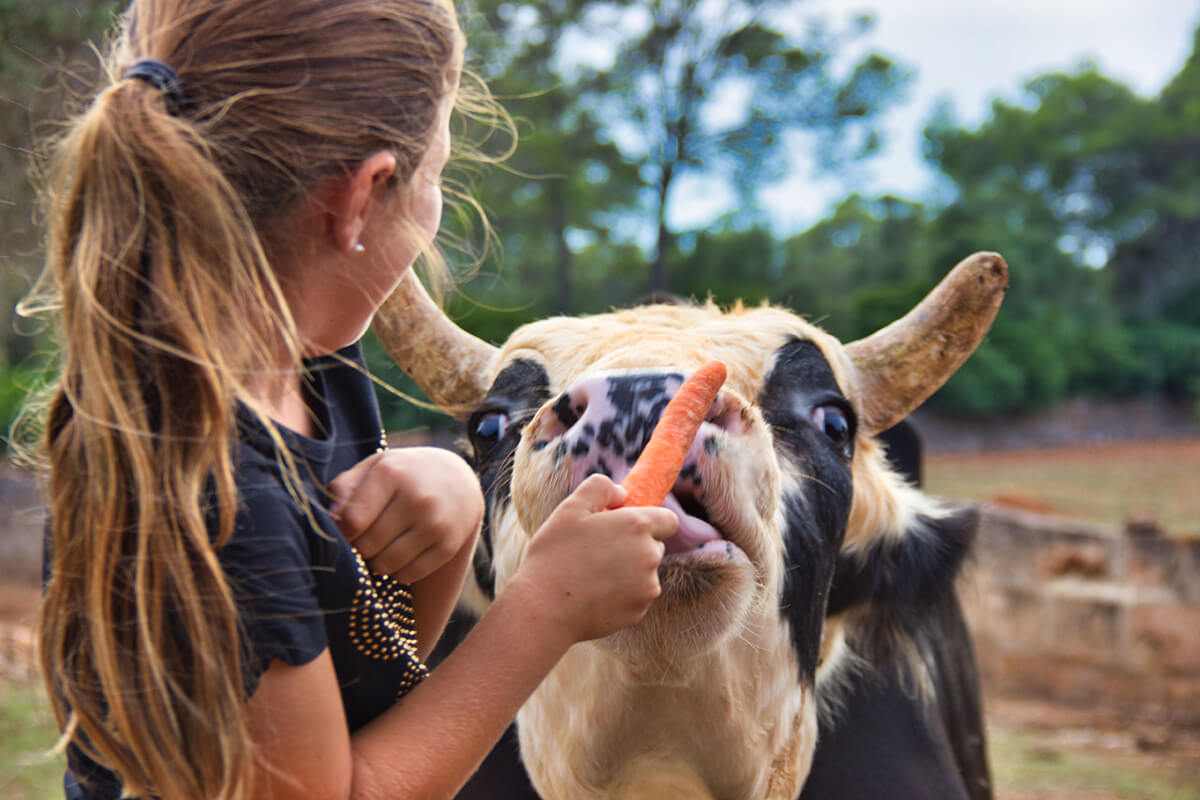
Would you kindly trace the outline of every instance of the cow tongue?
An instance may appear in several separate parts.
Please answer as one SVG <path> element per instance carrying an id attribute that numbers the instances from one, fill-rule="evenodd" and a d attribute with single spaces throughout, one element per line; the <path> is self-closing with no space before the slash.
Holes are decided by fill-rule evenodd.
<path id="1" fill-rule="evenodd" d="M 674 535 L 665 540 L 666 554 L 679 553 L 692 551 L 708 542 L 718 540 L 722 538 L 719 532 L 710 524 L 685 512 L 676 497 L 672 494 L 667 497 L 662 505 L 675 513 L 678 519 L 678 526 Z"/>

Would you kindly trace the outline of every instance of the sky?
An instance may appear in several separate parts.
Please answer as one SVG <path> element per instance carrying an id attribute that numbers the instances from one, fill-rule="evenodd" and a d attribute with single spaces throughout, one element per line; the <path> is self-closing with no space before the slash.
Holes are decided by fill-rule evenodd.
<path id="1" fill-rule="evenodd" d="M 915 72 L 906 99 L 884 116 L 886 143 L 883 153 L 863 164 L 850 188 L 870 196 L 888 193 L 919 201 L 931 191 L 933 176 L 920 157 L 920 130 L 940 99 L 950 99 L 960 123 L 972 128 L 984 121 L 995 96 L 1016 102 L 1026 81 L 1042 73 L 1072 70 L 1086 60 L 1094 61 L 1101 72 L 1147 97 L 1155 96 L 1184 64 L 1191 50 L 1193 32 L 1200 21 L 1200 0 L 812 0 L 808 7 L 843 22 L 856 12 L 870 12 L 876 21 L 863 43 Z M 820 182 L 802 171 L 763 192 L 764 205 L 770 209 L 778 232 L 800 231 L 825 215 L 847 190 L 832 179 Z M 723 194 L 713 187 L 682 187 L 675 197 L 689 198 L 669 209 L 678 230 L 718 212 Z M 695 202 L 697 197 L 710 198 L 709 204 Z"/>

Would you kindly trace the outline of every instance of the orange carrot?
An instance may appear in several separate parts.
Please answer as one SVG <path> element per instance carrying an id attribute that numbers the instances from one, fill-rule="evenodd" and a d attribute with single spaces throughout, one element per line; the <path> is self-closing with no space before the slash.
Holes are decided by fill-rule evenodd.
<path id="1" fill-rule="evenodd" d="M 660 506 L 673 487 L 697 432 L 726 378 L 727 370 L 723 362 L 713 361 L 701 367 L 684 382 L 665 408 L 644 450 L 631 470 L 622 482 L 628 493 L 624 506 Z"/>

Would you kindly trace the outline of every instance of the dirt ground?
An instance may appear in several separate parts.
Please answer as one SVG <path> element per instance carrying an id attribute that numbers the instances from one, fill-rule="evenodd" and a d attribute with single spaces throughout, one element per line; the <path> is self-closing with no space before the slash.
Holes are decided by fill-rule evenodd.
<path id="1" fill-rule="evenodd" d="M 1200 539 L 1200 494 L 1196 477 L 1200 472 L 1200 436 L 1173 439 L 1040 449 L 1028 448 L 980 452 L 930 453 L 926 460 L 926 490 L 940 496 L 984 501 L 1007 507 L 1119 527 L 1139 527 L 1172 536 Z"/>

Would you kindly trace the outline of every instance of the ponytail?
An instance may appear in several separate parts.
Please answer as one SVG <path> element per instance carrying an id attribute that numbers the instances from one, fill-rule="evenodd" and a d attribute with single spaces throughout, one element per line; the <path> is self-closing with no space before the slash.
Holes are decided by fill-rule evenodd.
<path id="1" fill-rule="evenodd" d="M 43 662 L 57 667 L 46 680 L 59 722 L 93 758 L 117 772 L 133 796 L 232 798 L 248 796 L 253 754 L 246 725 L 238 619 L 232 594 L 213 550 L 230 536 L 237 497 L 232 475 L 233 408 L 246 376 L 272 366 L 229 355 L 279 353 L 268 334 L 293 328 L 253 226 L 206 144 L 189 123 L 168 115 L 162 94 L 142 80 L 123 80 L 103 92 L 58 146 L 49 174 L 49 265 L 60 291 L 65 360 L 47 424 L 52 561 L 39 640 Z M 217 541 L 212 543 L 202 500 L 209 492 L 215 499 Z M 262 324 L 263 308 L 274 318 Z"/>

